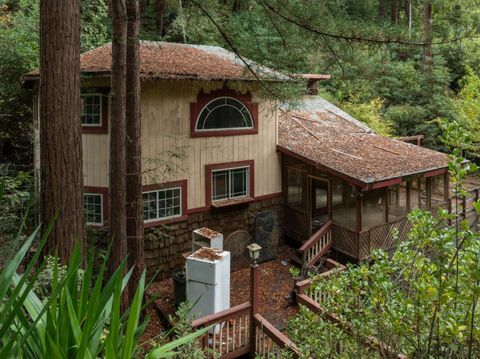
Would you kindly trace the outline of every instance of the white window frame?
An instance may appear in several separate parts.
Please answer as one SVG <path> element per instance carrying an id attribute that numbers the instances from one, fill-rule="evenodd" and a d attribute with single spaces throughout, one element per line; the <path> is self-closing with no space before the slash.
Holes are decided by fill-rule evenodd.
<path id="1" fill-rule="evenodd" d="M 250 184 L 251 166 L 241 166 L 237 167 L 232 167 L 217 169 L 211 171 L 211 199 L 212 203 L 231 200 L 231 199 L 246 198 L 250 197 Z M 228 177 L 229 181 L 228 186 L 228 197 L 223 199 L 214 199 L 214 173 L 218 172 L 222 172 L 224 171 L 228 171 Z M 233 181 L 231 179 L 233 169 L 234 171 L 239 169 L 247 169 L 246 176 L 246 194 L 241 196 L 231 196 L 232 192 L 232 185 Z"/>
<path id="2" fill-rule="evenodd" d="M 162 221 L 180 217 L 183 215 L 183 194 L 182 187 L 180 186 L 176 186 L 174 187 L 162 188 L 160 189 L 142 192 L 142 197 L 144 194 L 155 193 L 156 193 L 157 209 L 157 217 L 155 218 L 147 219 L 146 221 L 144 218 L 144 223 L 149 223 Z M 159 192 L 171 190 L 177 190 L 175 189 L 179 189 L 179 198 L 180 202 L 179 205 L 180 213 L 176 215 L 169 216 L 163 217 L 158 217 L 159 211 L 160 209 L 158 205 L 159 200 L 158 195 Z"/>
<path id="3" fill-rule="evenodd" d="M 249 130 L 254 129 L 254 125 L 255 125 L 252 113 L 245 104 L 241 101 L 233 97 L 227 96 L 220 96 L 209 101 L 205 106 L 203 106 L 198 115 L 195 124 L 195 132 L 200 132 L 223 131 L 228 131 L 232 130 L 234 131 Z M 227 127 L 211 129 L 200 129 L 198 128 L 200 117 L 205 109 L 213 102 L 220 100 L 221 99 L 230 99 L 240 103 L 248 112 L 250 118 L 251 126 L 247 127 Z M 223 104 L 223 106 L 227 106 L 232 107 L 231 105 Z M 239 109 L 235 108 L 237 111 Z M 216 109 L 217 107 L 213 108 Z M 213 110 L 209 111 L 212 112 Z"/>
<path id="4" fill-rule="evenodd" d="M 102 193 L 88 192 L 84 192 L 84 202 L 85 200 L 85 196 L 91 195 L 92 196 L 100 196 L 100 212 L 101 222 L 99 223 L 95 222 L 91 222 L 85 221 L 86 225 L 93 226 L 103 226 L 104 224 L 104 209 L 103 211 L 104 205 L 104 197 Z M 86 212 L 85 213 L 85 218 L 87 217 Z M 85 211 L 85 207 L 84 210 Z"/>
<path id="5" fill-rule="evenodd" d="M 103 125 L 103 95 L 98 93 L 84 93 L 80 95 L 82 96 L 81 97 L 95 96 L 100 98 L 100 113 L 99 117 L 100 121 L 97 125 L 97 123 L 93 124 L 87 124 L 81 123 L 81 126 L 84 127 L 102 127 Z M 81 118 L 82 114 L 82 112 L 80 116 Z"/>

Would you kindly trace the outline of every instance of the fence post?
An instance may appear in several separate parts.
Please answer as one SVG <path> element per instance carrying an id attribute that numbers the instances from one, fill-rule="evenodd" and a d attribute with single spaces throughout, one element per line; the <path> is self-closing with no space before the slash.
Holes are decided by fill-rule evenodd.
<path id="1" fill-rule="evenodd" d="M 255 352 L 255 341 L 256 329 L 255 324 L 254 315 L 258 313 L 259 311 L 258 295 L 259 289 L 259 266 L 256 262 L 250 265 L 250 299 L 251 305 L 250 328 L 250 353 L 254 358 Z"/>

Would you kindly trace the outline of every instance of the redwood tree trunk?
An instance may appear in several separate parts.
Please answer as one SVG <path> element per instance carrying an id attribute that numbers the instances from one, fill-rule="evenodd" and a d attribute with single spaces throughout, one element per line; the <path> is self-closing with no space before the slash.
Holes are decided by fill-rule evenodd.
<path id="1" fill-rule="evenodd" d="M 126 47 L 127 25 L 126 9 L 124 0 L 117 0 L 112 2 L 112 60 L 111 83 L 112 96 L 111 100 L 110 143 L 110 178 L 109 197 L 110 233 L 112 240 L 112 251 L 110 255 L 109 266 L 111 274 L 125 258 L 127 253 L 126 224 L 126 124 L 125 118 L 126 108 Z M 124 296 L 124 309 L 128 299 L 127 291 Z"/>
<path id="2" fill-rule="evenodd" d="M 165 33 L 165 26 L 164 22 L 165 10 L 165 0 L 156 0 L 156 5 L 155 3 L 156 11 L 156 24 L 157 34 L 163 36 Z"/>
<path id="3" fill-rule="evenodd" d="M 139 5 L 138 0 L 126 0 L 127 4 L 128 23 L 127 40 L 127 68 L 126 75 L 128 87 L 126 105 L 126 128 L 127 132 L 126 147 L 126 167 L 127 175 L 126 179 L 127 193 L 126 197 L 127 215 L 127 241 L 129 257 L 129 268 L 134 267 L 133 275 L 130 281 L 130 296 L 132 297 L 135 291 L 141 275 L 144 269 L 144 256 L 143 239 L 144 235 L 143 220 L 142 172 L 141 130 L 140 85 L 139 36 Z"/>
<path id="4" fill-rule="evenodd" d="M 80 0 L 63 1 L 59 0 L 42 0 L 40 4 L 40 87 L 39 91 L 40 109 L 41 173 L 41 216 L 45 227 L 54 217 L 58 210 L 58 216 L 45 248 L 48 253 L 57 253 L 64 263 L 68 261 L 75 243 L 79 243 L 83 251 L 84 243 L 83 175 L 80 112 L 80 26 L 79 22 Z"/>
<path id="5" fill-rule="evenodd" d="M 425 45 L 424 46 L 424 63 L 429 66 L 431 63 L 432 52 L 431 51 L 431 40 L 432 42 L 431 33 L 432 10 L 432 6 L 429 1 L 425 1 L 423 7 L 423 36 Z"/>
<path id="6" fill-rule="evenodd" d="M 396 25 L 398 23 L 399 11 L 399 4 L 398 0 L 391 0 L 391 21 L 392 25 Z"/>

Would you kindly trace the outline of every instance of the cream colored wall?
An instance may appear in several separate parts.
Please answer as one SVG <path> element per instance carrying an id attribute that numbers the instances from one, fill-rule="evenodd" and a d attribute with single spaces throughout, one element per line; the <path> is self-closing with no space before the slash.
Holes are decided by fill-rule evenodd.
<path id="1" fill-rule="evenodd" d="M 190 138 L 190 103 L 195 102 L 198 92 L 203 88 L 205 92 L 222 88 L 223 82 L 202 83 L 189 81 L 153 81 L 142 84 L 142 139 L 144 183 L 149 184 L 187 179 L 188 187 L 187 205 L 189 209 L 206 206 L 205 193 L 205 165 L 210 164 L 248 160 L 255 160 L 255 197 L 281 192 L 281 179 L 280 158 L 276 151 L 277 116 L 273 103 L 254 97 L 254 102 L 259 102 L 259 134 L 235 136 L 196 138 Z M 109 135 L 83 134 L 84 176 L 85 186 L 108 187 L 108 157 Z"/>

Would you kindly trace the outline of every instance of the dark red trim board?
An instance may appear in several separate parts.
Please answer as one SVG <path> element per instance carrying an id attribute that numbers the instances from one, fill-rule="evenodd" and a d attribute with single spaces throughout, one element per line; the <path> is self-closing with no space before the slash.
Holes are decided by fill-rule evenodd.
<path id="1" fill-rule="evenodd" d="M 227 136 L 239 135 L 256 134 L 258 133 L 258 103 L 252 102 L 252 97 L 250 93 L 242 94 L 232 90 L 226 89 L 213 91 L 208 94 L 204 93 L 203 90 L 197 95 L 197 102 L 190 104 L 190 137 L 204 137 Z M 232 97 L 242 102 L 247 108 L 252 116 L 253 122 L 253 128 L 249 129 L 227 130 L 203 131 L 196 131 L 196 124 L 198 116 L 204 107 L 211 101 L 219 97 Z"/>

